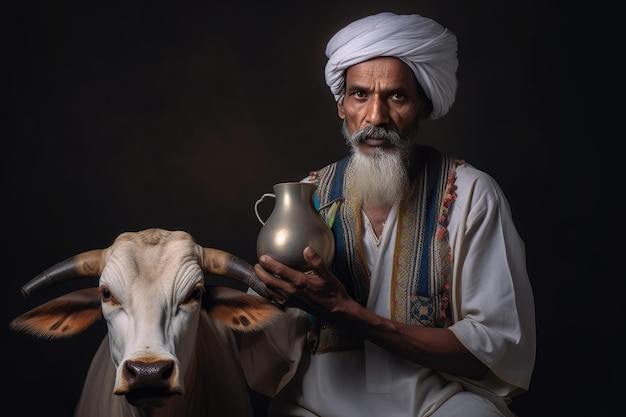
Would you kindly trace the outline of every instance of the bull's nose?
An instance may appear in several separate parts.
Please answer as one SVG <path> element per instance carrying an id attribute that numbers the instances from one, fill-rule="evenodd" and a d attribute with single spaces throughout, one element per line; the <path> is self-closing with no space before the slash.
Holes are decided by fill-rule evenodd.
<path id="1" fill-rule="evenodd" d="M 170 385 L 170 380 L 173 374 L 174 368 L 174 362 L 170 360 L 162 360 L 153 362 L 133 361 L 126 361 L 124 368 L 124 378 L 126 379 L 129 391 L 140 388 L 169 389 Z"/>
<path id="2" fill-rule="evenodd" d="M 168 398 L 175 394 L 183 394 L 182 388 L 174 381 L 175 367 L 174 361 L 168 360 L 149 362 L 139 361 L 127 361 L 123 366 L 123 377 L 125 381 L 126 389 L 113 391 L 118 395 L 124 395 L 129 403 L 136 407 L 159 407 L 164 405 Z"/>

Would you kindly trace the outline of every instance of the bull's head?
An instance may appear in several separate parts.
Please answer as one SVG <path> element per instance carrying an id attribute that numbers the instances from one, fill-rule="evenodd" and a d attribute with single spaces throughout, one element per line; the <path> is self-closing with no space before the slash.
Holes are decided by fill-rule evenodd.
<path id="1" fill-rule="evenodd" d="M 149 229 L 144 231 L 121 233 L 109 248 L 84 252 L 57 264 L 34 278 L 22 288 L 23 295 L 28 296 L 38 290 L 75 277 L 99 276 L 99 287 L 79 290 L 64 295 L 39 306 L 13 320 L 9 326 L 43 338 L 68 337 L 81 332 L 103 316 L 107 324 L 111 357 L 116 370 L 114 393 L 125 397 L 134 406 L 148 406 L 161 405 L 163 399 L 173 394 L 182 394 L 184 390 L 183 375 L 187 370 L 195 343 L 203 297 L 209 313 L 234 330 L 245 331 L 261 328 L 282 311 L 266 298 L 246 294 L 242 291 L 212 288 L 209 282 L 205 283 L 205 276 L 217 275 L 235 278 L 262 295 L 267 296 L 264 284 L 256 277 L 250 264 L 224 251 L 199 246 L 188 233 L 180 231 L 172 232 L 160 229 Z"/>

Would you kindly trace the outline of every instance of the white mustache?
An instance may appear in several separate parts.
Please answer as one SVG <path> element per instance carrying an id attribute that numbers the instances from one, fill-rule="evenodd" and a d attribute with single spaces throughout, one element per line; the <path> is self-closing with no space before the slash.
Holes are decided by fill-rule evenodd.
<path id="1" fill-rule="evenodd" d="M 354 144 L 358 143 L 362 143 L 369 138 L 375 138 L 385 140 L 393 146 L 399 146 L 401 142 L 401 136 L 396 132 L 384 127 L 368 126 L 355 132 L 350 136 L 350 142 Z"/>

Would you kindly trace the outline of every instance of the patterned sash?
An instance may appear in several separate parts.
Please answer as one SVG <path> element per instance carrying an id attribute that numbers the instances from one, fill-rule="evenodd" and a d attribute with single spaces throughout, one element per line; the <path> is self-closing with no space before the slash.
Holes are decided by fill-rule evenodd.
<path id="1" fill-rule="evenodd" d="M 419 148 L 418 174 L 412 182 L 410 194 L 400 203 L 393 269 L 391 299 L 391 319 L 407 324 L 431 327 L 447 327 L 450 323 L 449 300 L 451 257 L 447 228 L 449 211 L 456 197 L 455 168 L 464 161 L 448 157 L 431 147 L 423 146 Z M 332 227 L 336 243 L 333 271 L 342 281 L 351 297 L 364 306 L 368 302 L 370 277 L 362 244 L 363 229 L 360 198 L 354 190 L 351 172 L 351 155 L 312 173 L 318 188 L 315 202 L 319 208 L 339 198 L 343 199 Z M 352 332 L 312 318 L 310 345 L 315 353 L 362 347 L 362 339 Z M 328 213 L 323 209 L 320 214 L 325 218 Z"/>

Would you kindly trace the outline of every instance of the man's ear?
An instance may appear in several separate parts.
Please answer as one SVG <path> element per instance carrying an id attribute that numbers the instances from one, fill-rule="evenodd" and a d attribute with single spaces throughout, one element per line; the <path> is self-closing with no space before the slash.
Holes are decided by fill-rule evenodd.
<path id="1" fill-rule="evenodd" d="M 339 117 L 343 120 L 345 120 L 345 111 L 343 105 L 343 98 L 338 101 L 337 102 L 337 108 Z"/>

